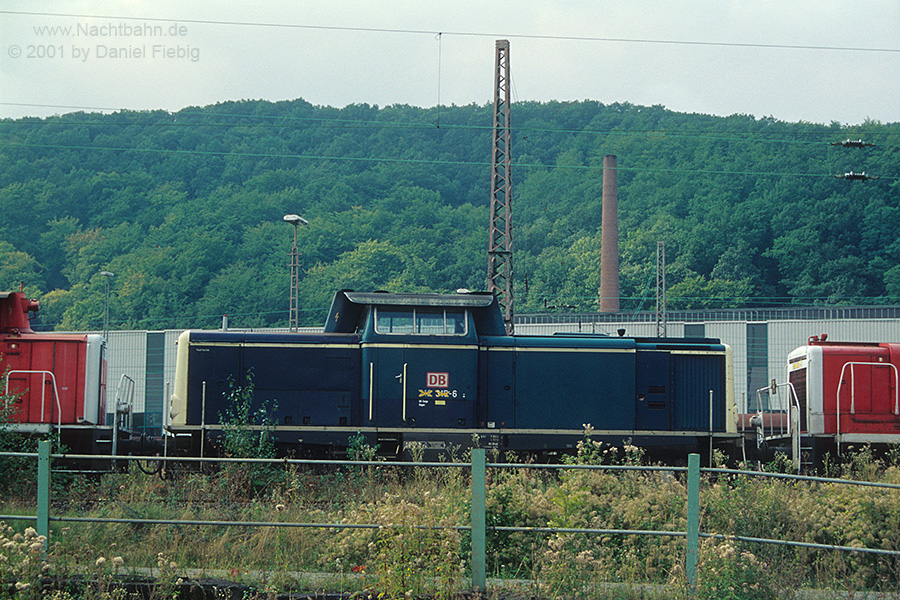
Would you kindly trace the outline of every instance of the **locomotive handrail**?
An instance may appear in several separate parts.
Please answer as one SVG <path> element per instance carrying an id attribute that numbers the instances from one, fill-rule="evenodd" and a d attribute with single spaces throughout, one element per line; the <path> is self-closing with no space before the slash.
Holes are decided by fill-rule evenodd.
<path id="1" fill-rule="evenodd" d="M 117 385 L 116 398 L 116 412 L 131 414 L 133 406 L 133 400 L 135 385 L 135 380 L 126 374 L 122 374 Z M 122 403 L 124 400 L 124 409 Z"/>
<path id="2" fill-rule="evenodd" d="M 47 375 L 51 380 L 54 394 L 56 401 L 58 417 L 58 429 L 61 429 L 62 412 L 55 376 L 52 371 L 40 370 L 12 370 L 7 373 L 5 395 L 9 394 L 10 375 L 15 374 L 38 374 L 43 375 L 41 390 L 41 415 L 40 417 L 42 424 L 44 420 L 45 389 L 44 382 Z M 51 409 L 51 422 L 52 420 L 52 407 Z"/>
<path id="3" fill-rule="evenodd" d="M 757 398 L 759 403 L 761 393 L 782 387 L 788 387 L 790 392 L 789 397 L 789 403 L 787 407 L 788 414 L 791 408 L 795 408 L 800 409 L 799 403 L 799 399 L 796 393 L 794 386 L 791 382 L 785 382 L 783 383 L 776 383 L 771 386 L 767 386 L 756 390 Z M 760 417 L 764 434 L 765 436 L 765 424 L 762 418 L 763 411 L 758 408 L 757 413 Z M 788 417 L 786 434 L 790 435 L 792 431 L 790 419 Z M 771 435 L 774 431 L 774 426 L 770 418 L 769 428 Z M 784 410 L 784 406 L 779 404 L 778 411 Z M 784 426 L 780 433 L 784 433 Z"/>
<path id="4" fill-rule="evenodd" d="M 850 366 L 851 382 L 851 414 L 855 414 L 855 386 L 853 366 L 875 366 L 890 367 L 893 371 L 895 384 L 894 388 L 895 392 L 895 399 L 894 414 L 900 414 L 900 390 L 896 384 L 898 380 L 898 369 L 893 363 L 853 361 L 855 362 L 848 362 L 843 365 L 839 381 L 836 400 L 839 400 L 840 388 L 843 384 L 844 375 L 847 367 Z"/>
<path id="5" fill-rule="evenodd" d="M 369 366 L 369 401 L 368 412 L 369 422 L 372 422 L 373 418 L 373 411 L 374 401 L 373 397 L 374 385 L 374 363 L 370 361 Z"/>
<path id="6" fill-rule="evenodd" d="M 895 386 L 894 384 L 895 399 L 894 414 L 900 414 L 900 388 L 898 388 L 898 369 L 893 363 L 861 361 L 851 361 L 845 363 L 842 367 L 836 392 L 836 426 L 837 448 L 838 454 L 840 454 L 841 448 L 841 423 L 840 396 L 841 388 L 844 384 L 844 378 L 848 365 L 850 368 L 850 373 L 851 401 L 849 414 L 855 414 L 855 383 L 854 366 L 876 366 L 889 367 L 893 370 Z"/>
<path id="7" fill-rule="evenodd" d="M 404 363 L 403 367 L 401 384 L 402 386 L 402 422 L 405 423 L 407 422 L 407 384 L 406 386 L 407 378 L 407 371 L 408 363 Z"/>
<path id="8" fill-rule="evenodd" d="M 133 379 L 126 374 L 122 374 L 119 380 L 117 387 L 115 401 L 115 410 L 113 422 L 112 441 L 112 454 L 115 455 L 118 451 L 118 435 L 120 416 L 121 413 L 123 422 L 127 429 L 131 430 L 131 420 L 135 383 Z M 124 395 L 128 396 L 127 400 L 123 401 Z"/>
<path id="9" fill-rule="evenodd" d="M 795 470 L 799 473 L 801 465 L 800 454 L 800 433 L 799 422 L 801 410 L 799 400 L 793 383 L 789 382 L 778 384 L 774 379 L 771 385 L 757 390 L 758 405 L 761 392 L 768 391 L 771 398 L 772 393 L 777 394 L 778 387 L 787 387 L 789 391 L 789 401 L 787 413 L 787 435 L 791 438 L 792 458 Z M 758 448 L 761 441 L 760 432 L 762 440 L 766 440 L 765 427 L 765 421 L 761 410 L 758 410 L 759 423 L 757 431 L 757 440 Z M 780 435 L 785 435 L 784 425 L 780 426 Z M 770 433 L 774 430 L 774 426 L 770 420 Z"/>

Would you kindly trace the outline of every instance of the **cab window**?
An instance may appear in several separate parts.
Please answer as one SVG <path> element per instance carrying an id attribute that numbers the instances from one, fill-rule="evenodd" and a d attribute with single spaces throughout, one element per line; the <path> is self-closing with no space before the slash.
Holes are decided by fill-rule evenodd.
<path id="1" fill-rule="evenodd" d="M 466 335 L 467 331 L 466 311 L 462 309 L 443 309 L 421 308 L 401 310 L 395 309 L 376 308 L 375 328 L 377 333 L 382 334 L 427 335 Z"/>
<path id="2" fill-rule="evenodd" d="M 414 332 L 413 311 L 377 309 L 376 314 L 376 330 L 378 333 L 391 334 L 410 334 Z"/>

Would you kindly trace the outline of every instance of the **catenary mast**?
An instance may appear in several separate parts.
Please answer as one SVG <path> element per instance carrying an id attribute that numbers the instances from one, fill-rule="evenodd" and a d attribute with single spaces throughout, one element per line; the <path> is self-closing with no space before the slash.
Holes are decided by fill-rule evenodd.
<path id="1" fill-rule="evenodd" d="M 509 40 L 497 40 L 496 46 L 494 108 L 493 115 L 490 226 L 488 280 L 488 291 L 496 294 L 500 304 L 508 333 L 513 333 L 513 279 L 512 256 L 511 197 L 510 118 L 509 53 Z"/>

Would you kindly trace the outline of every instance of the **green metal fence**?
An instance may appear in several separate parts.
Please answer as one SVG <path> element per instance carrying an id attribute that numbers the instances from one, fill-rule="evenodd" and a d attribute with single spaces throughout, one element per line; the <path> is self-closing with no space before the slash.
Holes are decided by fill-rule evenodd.
<path id="1" fill-rule="evenodd" d="M 472 587 L 479 590 L 487 589 L 486 568 L 486 532 L 517 531 L 540 533 L 564 533 L 684 537 L 686 541 L 685 571 L 688 585 L 693 587 L 697 585 L 700 538 L 726 538 L 749 542 L 838 551 L 900 556 L 900 551 L 815 543 L 700 532 L 700 488 L 701 472 L 719 474 L 792 479 L 900 490 L 900 485 L 730 469 L 700 468 L 699 454 L 689 454 L 688 467 L 585 465 L 559 465 L 508 463 L 487 463 L 485 449 L 472 449 L 470 462 L 391 462 L 391 466 L 471 469 L 471 523 L 453 529 L 471 531 L 471 547 L 470 566 Z M 486 469 L 505 469 L 509 468 L 653 471 L 667 471 L 685 474 L 687 480 L 686 531 L 674 531 L 566 528 L 554 527 L 487 527 L 486 500 Z M 50 521 L 79 522 L 254 527 L 360 529 L 381 527 L 376 523 L 323 523 L 178 520 L 97 518 L 93 517 L 57 516 L 50 515 L 51 459 L 98 459 L 95 455 L 51 455 L 50 442 L 40 442 L 38 453 L 0 453 L 0 456 L 34 457 L 38 462 L 36 515 L 0 515 L 0 519 L 34 521 L 37 534 L 45 536 L 47 545 L 50 540 Z M 345 461 L 285 459 L 223 459 L 168 457 L 151 457 L 152 461 L 212 463 L 262 463 L 318 465 L 347 465 Z M 147 461 L 148 457 L 119 456 L 102 458 L 111 461 Z M 385 462 L 369 461 L 354 461 L 353 465 L 385 466 Z M 422 529 L 439 529 L 440 526 L 421 526 Z"/>

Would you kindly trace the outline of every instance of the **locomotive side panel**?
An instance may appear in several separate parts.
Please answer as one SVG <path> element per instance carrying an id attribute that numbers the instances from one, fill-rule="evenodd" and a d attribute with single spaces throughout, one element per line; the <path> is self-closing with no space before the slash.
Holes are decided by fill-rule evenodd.
<path id="1" fill-rule="evenodd" d="M 843 434 L 864 431 L 876 431 L 884 426 L 880 423 L 885 415 L 873 420 L 873 396 L 880 387 L 883 394 L 889 386 L 890 374 L 884 364 L 888 357 L 886 349 L 873 345 L 862 345 L 855 346 L 822 346 L 822 357 L 824 433 Z"/>
<path id="2" fill-rule="evenodd" d="M 86 369 L 85 343 L 55 342 L 40 345 L 40 350 L 48 355 L 41 362 L 49 364 L 56 375 L 56 381 L 60 397 L 62 412 L 62 423 L 75 423 L 84 419 L 84 396 Z"/>
<path id="3" fill-rule="evenodd" d="M 672 399 L 675 407 L 674 429 L 684 431 L 726 431 L 727 398 L 725 354 L 705 354 L 673 351 L 672 355 L 674 384 Z"/>
<path id="4" fill-rule="evenodd" d="M 476 346 L 457 345 L 401 344 L 366 344 L 363 348 L 362 359 L 367 377 L 362 384 L 371 390 L 364 392 L 363 409 L 367 414 L 366 422 L 371 426 L 396 427 L 458 428 L 476 426 L 475 405 L 478 393 L 478 352 Z"/>
<path id="5" fill-rule="evenodd" d="M 672 425 L 672 413 L 673 403 L 669 400 L 673 388 L 672 371 L 669 352 L 659 351 L 638 350 L 636 354 L 635 423 L 635 428 L 641 430 L 669 430 Z"/>
<path id="6" fill-rule="evenodd" d="M 281 334 L 268 336 L 248 334 L 241 348 L 240 367 L 242 373 L 252 373 L 255 404 L 266 409 L 267 415 L 275 424 L 289 426 L 304 425 L 327 426 L 358 426 L 360 422 L 359 397 L 359 348 L 357 338 L 340 335 L 340 339 L 326 340 L 309 336 L 291 338 Z"/>
<path id="7" fill-rule="evenodd" d="M 516 419 L 515 376 L 516 368 L 515 353 L 512 338 L 502 337 L 489 337 L 482 340 L 483 344 L 479 353 L 479 383 L 480 391 L 478 402 L 479 427 L 496 428 L 518 428 Z"/>
<path id="8" fill-rule="evenodd" d="M 477 346 L 431 346 L 423 345 L 406 349 L 404 359 L 407 406 L 405 425 L 419 427 L 463 428 L 476 426 L 475 405 L 477 397 L 477 385 L 478 351 Z"/>
<path id="9" fill-rule="evenodd" d="M 665 431 L 736 432 L 736 408 L 734 404 L 732 359 L 729 346 L 701 341 L 689 343 L 685 340 L 675 343 L 670 339 L 664 340 L 641 339 L 637 346 L 636 408 L 638 429 Z"/>
<path id="10" fill-rule="evenodd" d="M 821 432 L 821 405 L 817 406 L 812 403 L 815 386 L 815 381 L 810 381 L 809 365 L 810 361 L 807 349 L 813 350 L 812 346 L 794 349 L 788 356 L 788 368 L 787 379 L 796 395 L 800 412 L 800 431 L 804 433 L 814 432 L 818 426 L 818 432 Z"/>
<path id="11" fill-rule="evenodd" d="M 362 360 L 368 376 L 363 385 L 368 389 L 365 393 L 366 415 L 366 424 L 370 426 L 399 427 L 403 425 L 404 413 L 403 348 L 378 345 L 364 344 L 362 350 Z"/>
<path id="12" fill-rule="evenodd" d="M 107 387 L 107 380 L 108 366 L 106 341 L 99 335 L 93 334 L 86 336 L 87 343 L 84 351 L 85 377 L 83 390 L 84 404 L 83 418 L 87 422 L 99 425 L 106 425 Z"/>
<path id="13" fill-rule="evenodd" d="M 566 341 L 558 339 L 546 340 L 525 338 L 517 340 L 517 350 L 515 355 L 516 427 L 527 429 L 558 429 L 581 431 L 587 423 L 597 430 L 633 430 L 635 421 L 634 396 L 635 368 L 634 348 L 614 347 L 623 343 L 619 340 L 611 341 L 609 347 L 599 340 L 592 344 L 582 343 L 577 347 L 557 345 Z"/>
<path id="14" fill-rule="evenodd" d="M 12 419 L 22 424 L 102 424 L 105 417 L 105 357 L 102 353 L 102 342 L 98 336 L 25 334 L 21 336 L 7 338 L 1 349 L 3 353 L 3 369 L 11 371 L 9 378 L 9 391 L 21 395 L 16 404 L 20 409 Z M 51 372 L 52 376 L 26 371 Z"/>
<path id="15" fill-rule="evenodd" d="M 436 305 L 416 302 L 393 304 L 381 301 L 387 296 L 377 295 L 370 299 L 378 301 L 357 319 L 362 338 L 362 354 L 363 372 L 368 374 L 362 383 L 364 403 L 369 425 L 381 427 L 422 428 L 470 428 L 476 426 L 475 408 L 478 397 L 478 340 L 471 312 L 464 307 Z"/>
<path id="16" fill-rule="evenodd" d="M 324 340 L 319 336 L 310 337 L 264 334 L 196 333 L 178 342 L 188 342 L 186 384 L 187 395 L 191 400 L 186 407 L 185 420 L 172 419 L 175 425 L 216 424 L 234 411 L 227 398 L 229 391 L 247 385 L 252 380 L 253 391 L 251 412 L 265 409 L 267 417 L 278 425 L 358 425 L 360 421 L 359 396 L 359 351 L 357 338 L 353 336 L 335 336 L 341 339 Z M 183 373 L 176 373 L 177 380 Z"/>
<path id="17" fill-rule="evenodd" d="M 893 423 L 891 428 L 892 432 L 896 432 L 900 427 L 896 422 L 900 413 L 900 371 L 900 344 L 894 343 L 887 343 L 882 345 L 888 350 L 888 361 L 890 365 L 889 371 L 890 381 L 884 393 L 879 395 L 875 400 L 873 404 L 873 410 L 886 415 L 893 415 Z"/>
<path id="18" fill-rule="evenodd" d="M 9 393 L 19 395 L 14 404 L 19 408 L 12 417 L 13 421 L 21 423 L 49 423 L 49 403 L 45 400 L 43 404 L 45 416 L 41 417 L 42 402 L 40 395 L 44 385 L 40 376 L 18 372 L 31 370 L 33 342 L 21 337 L 15 337 L 3 339 L 4 343 L 0 348 L 1 359 L 0 367 L 7 376 L 7 388 Z"/>
<path id="19" fill-rule="evenodd" d="M 180 375 L 185 378 L 186 396 L 189 401 L 181 411 L 176 400 L 173 404 L 173 424 L 197 426 L 219 422 L 219 414 L 224 415 L 227 407 L 225 396 L 230 386 L 240 386 L 246 383 L 241 372 L 240 348 L 237 342 L 226 339 L 218 344 L 192 344 L 187 336 L 183 335 L 178 344 L 185 343 L 185 360 L 183 373 L 176 373 L 176 380 Z"/>

